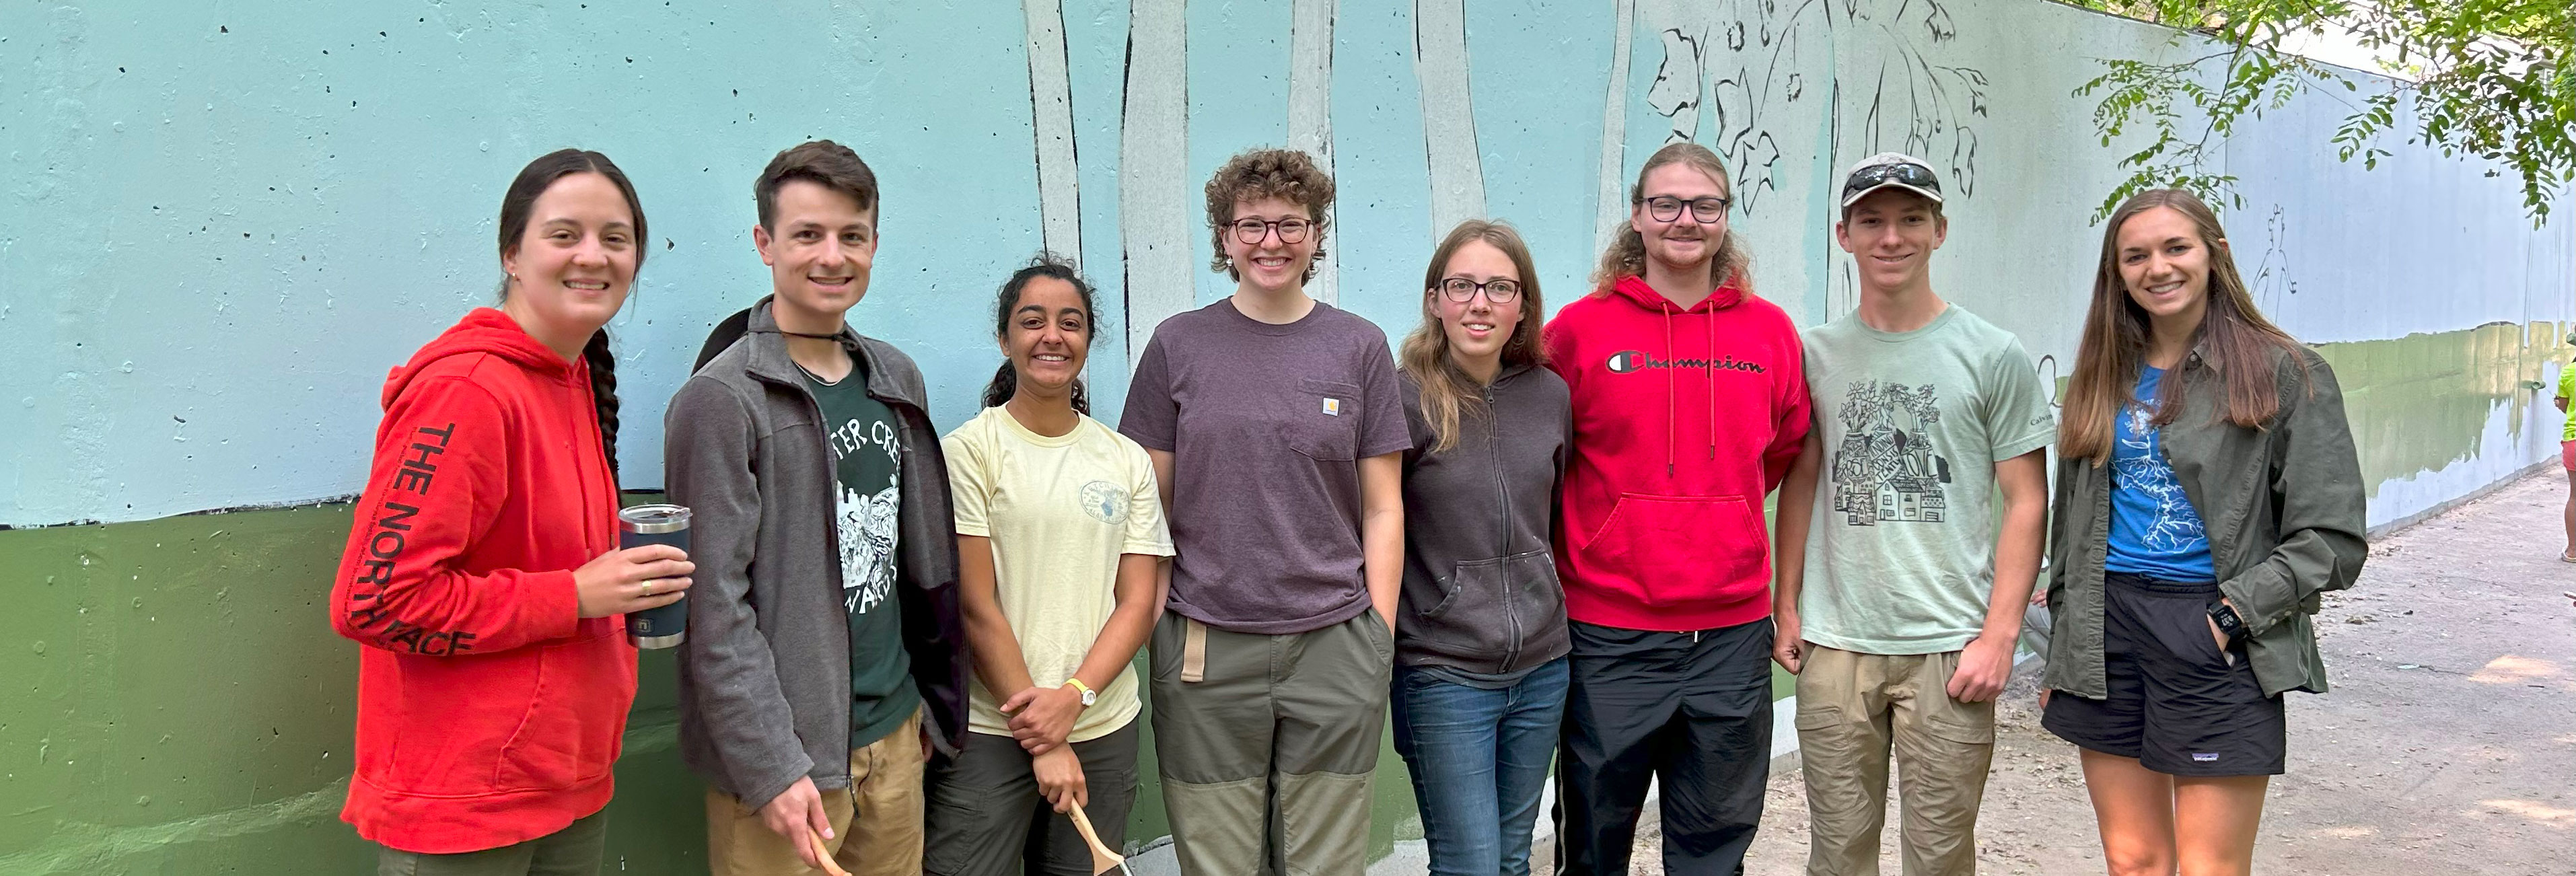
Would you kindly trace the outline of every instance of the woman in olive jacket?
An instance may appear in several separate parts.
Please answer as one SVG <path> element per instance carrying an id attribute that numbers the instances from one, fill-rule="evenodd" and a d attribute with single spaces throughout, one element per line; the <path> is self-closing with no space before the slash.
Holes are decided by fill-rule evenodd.
<path id="1" fill-rule="evenodd" d="M 2338 385 L 2328 364 L 2256 312 L 2213 212 L 2188 192 L 2158 189 L 2131 198 L 2112 215 L 2061 423 L 2049 602 L 2054 620 L 2044 681 L 2044 727 L 2078 746 L 2111 873 L 2248 873 L 2268 778 L 2283 771 L 2286 737 L 2281 694 L 2295 689 L 2323 693 L 2327 685 L 2311 621 L 2321 592 L 2351 586 L 2366 556 L 2364 491 Z"/>

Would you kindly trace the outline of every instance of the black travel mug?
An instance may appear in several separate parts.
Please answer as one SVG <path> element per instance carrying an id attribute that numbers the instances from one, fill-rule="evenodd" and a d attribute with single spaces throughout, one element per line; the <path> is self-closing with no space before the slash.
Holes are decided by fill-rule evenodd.
<path id="1" fill-rule="evenodd" d="M 619 514 L 621 549 L 653 544 L 671 545 L 685 552 L 689 550 L 690 508 L 671 504 L 645 504 L 622 509 Z M 629 642 L 639 649 L 659 649 L 673 647 L 684 643 L 688 600 L 684 597 L 667 605 L 625 614 Z"/>

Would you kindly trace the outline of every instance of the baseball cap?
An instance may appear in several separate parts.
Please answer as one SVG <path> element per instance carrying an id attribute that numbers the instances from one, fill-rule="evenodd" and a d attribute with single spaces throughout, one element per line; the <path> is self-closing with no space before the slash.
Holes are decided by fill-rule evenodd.
<path id="1" fill-rule="evenodd" d="M 1938 203 L 1943 201 L 1939 180 L 1927 163 L 1915 158 L 1898 152 L 1883 152 L 1861 160 L 1848 171 L 1842 191 L 1841 206 L 1847 208 L 1870 193 L 1883 188 L 1894 187 L 1914 192 Z"/>

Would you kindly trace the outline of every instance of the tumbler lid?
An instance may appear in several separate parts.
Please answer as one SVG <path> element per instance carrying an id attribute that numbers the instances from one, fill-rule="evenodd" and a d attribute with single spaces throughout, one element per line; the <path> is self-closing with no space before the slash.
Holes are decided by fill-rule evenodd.
<path id="1" fill-rule="evenodd" d="M 676 504 L 645 504 L 622 509 L 618 514 L 622 531 L 644 534 L 660 534 L 686 530 L 690 527 L 691 509 Z"/>

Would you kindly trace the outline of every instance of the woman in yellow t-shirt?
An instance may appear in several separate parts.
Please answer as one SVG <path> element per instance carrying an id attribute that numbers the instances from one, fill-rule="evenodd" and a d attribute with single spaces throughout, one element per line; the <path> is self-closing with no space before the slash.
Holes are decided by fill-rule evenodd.
<path id="1" fill-rule="evenodd" d="M 2565 562 L 2576 563 L 2576 417 L 2568 417 L 2562 429 L 2562 466 L 2570 473 L 2569 492 L 2563 515 L 2567 538 L 2560 559 Z M 2576 360 L 2561 366 L 2555 397 L 2555 406 L 2562 412 L 2570 411 L 2571 397 L 2576 397 Z M 2567 340 L 2572 345 L 2576 345 L 2576 333 L 2571 333 Z"/>
<path id="2" fill-rule="evenodd" d="M 933 765 L 926 815 L 925 871 L 935 875 L 1091 872 L 1092 855 L 1064 812 L 1081 805 L 1106 845 L 1120 847 L 1137 783 L 1139 696 L 1131 662 L 1152 631 L 1162 601 L 1157 564 L 1173 551 L 1150 458 L 1141 446 L 1090 417 L 1081 375 L 1095 327 L 1092 288 L 1067 264 L 1044 255 L 1005 282 L 996 304 L 997 335 L 1007 359 L 984 394 L 982 413 L 944 438 L 960 552 L 960 595 L 973 662 L 967 741 L 956 755 Z"/>

